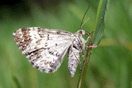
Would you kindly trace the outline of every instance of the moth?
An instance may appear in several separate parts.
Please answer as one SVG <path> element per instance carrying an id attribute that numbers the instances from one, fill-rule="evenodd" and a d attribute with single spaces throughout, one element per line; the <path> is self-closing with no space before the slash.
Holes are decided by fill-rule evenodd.
<path id="1" fill-rule="evenodd" d="M 16 31 L 13 33 L 13 37 L 16 43 L 16 44 L 21 51 L 23 55 L 24 53 L 27 59 L 28 57 L 29 62 L 31 63 L 33 67 L 35 67 L 39 70 L 43 72 L 50 73 L 52 73 L 56 71 L 60 66 L 67 51 L 68 51 L 68 69 L 70 73 L 71 77 L 74 77 L 74 75 L 76 71 L 79 61 L 80 57 L 80 54 L 83 50 L 85 48 L 85 44 L 88 40 L 88 37 L 86 41 L 82 36 L 85 35 L 85 31 L 83 30 L 79 30 L 74 34 L 71 33 L 66 31 L 51 29 L 36 27 L 29 27 L 25 28 L 21 28 Z"/>
<path id="2" fill-rule="evenodd" d="M 56 71 L 60 66 L 66 53 L 68 52 L 68 69 L 70 73 L 71 77 L 74 77 L 78 64 L 80 61 L 80 53 L 84 50 L 85 46 L 85 44 L 88 40 L 90 36 L 88 36 L 86 40 L 81 36 L 85 35 L 85 31 L 81 29 L 83 25 L 83 23 L 82 25 L 85 16 L 90 6 L 90 4 L 84 15 L 81 23 L 80 30 L 79 30 L 75 33 L 74 34 L 69 32 L 56 29 L 50 29 L 37 27 L 33 27 L 21 28 L 17 30 L 13 33 L 13 37 L 16 43 L 16 44 L 21 51 L 26 57 L 32 65 L 34 67 L 43 72 L 50 73 L 52 73 Z M 85 20 L 84 24 L 86 22 Z"/>

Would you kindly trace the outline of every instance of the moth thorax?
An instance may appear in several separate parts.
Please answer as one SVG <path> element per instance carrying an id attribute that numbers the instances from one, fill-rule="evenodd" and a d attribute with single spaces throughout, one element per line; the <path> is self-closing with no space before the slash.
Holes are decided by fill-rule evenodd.
<path id="1" fill-rule="evenodd" d="M 85 31 L 83 30 L 78 30 L 77 34 L 78 33 L 82 35 L 85 35 Z"/>

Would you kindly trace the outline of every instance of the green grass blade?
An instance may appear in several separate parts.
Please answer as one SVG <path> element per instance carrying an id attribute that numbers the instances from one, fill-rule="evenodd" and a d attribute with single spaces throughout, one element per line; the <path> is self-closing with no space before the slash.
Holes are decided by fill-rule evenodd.
<path id="1" fill-rule="evenodd" d="M 104 32 L 104 20 L 106 8 L 107 0 L 100 0 L 98 9 L 95 23 L 94 30 L 96 30 L 95 33 L 94 38 L 93 45 L 98 45 L 100 42 Z"/>

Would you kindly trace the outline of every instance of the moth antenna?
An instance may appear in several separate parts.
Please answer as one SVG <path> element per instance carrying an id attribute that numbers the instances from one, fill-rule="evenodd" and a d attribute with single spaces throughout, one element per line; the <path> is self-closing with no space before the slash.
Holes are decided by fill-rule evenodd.
<path id="1" fill-rule="evenodd" d="M 90 7 L 90 5 L 89 5 L 85 13 L 81 22 L 80 29 L 81 31 L 82 27 L 86 22 L 85 20 L 84 24 L 83 23 L 83 19 L 84 21 L 85 16 L 88 11 Z"/>
<path id="2" fill-rule="evenodd" d="M 89 16 L 86 21 L 82 24 L 82 26 L 89 20 Z"/>

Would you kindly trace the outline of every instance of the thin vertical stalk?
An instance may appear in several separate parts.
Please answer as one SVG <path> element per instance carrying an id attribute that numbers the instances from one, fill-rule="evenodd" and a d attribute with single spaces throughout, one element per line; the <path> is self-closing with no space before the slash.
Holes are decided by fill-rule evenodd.
<path id="1" fill-rule="evenodd" d="M 95 29 L 95 34 L 91 33 L 91 37 L 89 43 L 87 47 L 87 50 L 84 61 L 81 73 L 78 84 L 78 87 L 76 88 L 82 88 L 83 84 L 85 79 L 86 73 L 88 66 L 90 58 L 90 57 L 92 50 L 93 46 L 95 49 L 99 43 L 100 42 L 103 35 L 104 29 L 104 20 L 105 12 L 107 4 L 107 0 L 100 0 L 97 12 L 96 18 L 95 25 L 93 29 L 94 31 Z"/>

